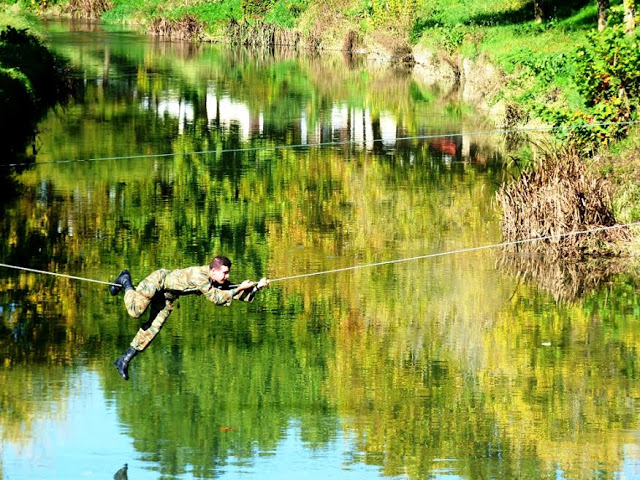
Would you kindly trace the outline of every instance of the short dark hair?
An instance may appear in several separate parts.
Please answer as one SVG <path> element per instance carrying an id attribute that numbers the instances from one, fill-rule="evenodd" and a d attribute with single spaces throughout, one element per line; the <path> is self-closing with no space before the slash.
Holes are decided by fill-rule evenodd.
<path id="1" fill-rule="evenodd" d="M 230 270 L 232 263 L 229 258 L 226 257 L 221 255 L 218 255 L 211 260 L 209 267 L 214 270 L 220 269 L 220 267 L 225 266 L 229 268 Z"/>

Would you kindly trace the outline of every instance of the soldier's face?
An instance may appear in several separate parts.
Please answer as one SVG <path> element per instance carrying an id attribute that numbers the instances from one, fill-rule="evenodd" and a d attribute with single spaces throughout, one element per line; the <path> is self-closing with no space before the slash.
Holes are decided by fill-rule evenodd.
<path id="1" fill-rule="evenodd" d="M 229 267 L 223 265 L 216 269 L 210 269 L 209 274 L 212 281 L 221 284 L 225 283 L 229 277 L 229 271 L 230 271 Z"/>

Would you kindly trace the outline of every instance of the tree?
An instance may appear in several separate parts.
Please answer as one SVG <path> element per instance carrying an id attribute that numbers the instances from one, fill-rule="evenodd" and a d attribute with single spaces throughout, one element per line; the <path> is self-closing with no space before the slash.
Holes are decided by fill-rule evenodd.
<path id="1" fill-rule="evenodd" d="M 625 30 L 628 34 L 632 33 L 635 29 L 636 4 L 635 0 L 624 0 L 624 14 Z"/>
<path id="2" fill-rule="evenodd" d="M 535 22 L 538 23 L 542 23 L 544 16 L 544 8 L 545 0 L 534 0 L 533 4 L 534 8 L 534 12 Z"/>
<path id="3" fill-rule="evenodd" d="M 598 8 L 598 31 L 602 31 L 606 28 L 608 15 L 608 11 L 610 4 L 609 0 L 597 0 Z"/>

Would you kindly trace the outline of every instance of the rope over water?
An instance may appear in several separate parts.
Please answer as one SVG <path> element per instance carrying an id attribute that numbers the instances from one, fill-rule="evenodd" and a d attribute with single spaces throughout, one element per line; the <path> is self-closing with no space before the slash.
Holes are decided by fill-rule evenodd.
<path id="1" fill-rule="evenodd" d="M 630 223 L 604 227 L 600 227 L 586 230 L 572 232 L 525 239 L 475 247 L 471 247 L 445 252 L 440 252 L 405 258 L 341 268 L 330 270 L 270 279 L 270 282 L 274 282 L 320 275 L 334 273 L 378 266 L 405 262 L 417 260 L 444 256 L 484 250 L 494 248 L 510 246 L 539 241 L 562 238 L 584 234 L 597 232 L 640 225 L 640 221 Z"/>
<path id="2" fill-rule="evenodd" d="M 34 273 L 51 275 L 70 279 L 90 282 L 102 284 L 107 285 L 111 285 L 122 286 L 119 284 L 115 284 L 115 283 L 92 279 L 76 276 L 47 271 L 6 264 L 0 262 L 0 267 L 15 269 Z"/>
<path id="3" fill-rule="evenodd" d="M 443 252 L 439 252 L 428 254 L 404 258 L 359 265 L 328 270 L 294 275 L 270 279 L 270 283 L 322 275 L 392 264 L 465 253 L 535 242 L 539 241 L 563 238 L 585 234 L 593 233 L 615 229 L 640 226 L 640 221 L 628 223 L 563 233 L 486 245 L 466 248 Z M 87 278 L 54 272 L 47 271 L 0 263 L 0 267 L 2 267 L 24 271 L 55 276 L 77 280 L 109 285 L 121 286 L 120 284 Z"/>

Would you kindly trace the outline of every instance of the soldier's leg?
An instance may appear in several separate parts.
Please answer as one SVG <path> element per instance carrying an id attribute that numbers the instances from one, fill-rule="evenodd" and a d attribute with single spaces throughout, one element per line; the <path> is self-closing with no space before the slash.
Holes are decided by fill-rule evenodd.
<path id="1" fill-rule="evenodd" d="M 147 309 L 151 303 L 153 298 L 163 287 L 163 282 L 165 277 L 169 270 L 161 269 L 153 272 L 138 284 L 135 289 L 130 289 L 125 292 L 124 299 L 128 314 L 134 318 L 139 318 Z"/>
<path id="2" fill-rule="evenodd" d="M 173 303 L 171 299 L 165 299 L 163 292 L 158 292 L 151 302 L 151 307 L 149 320 L 140 329 L 132 341 L 129 348 L 114 364 L 121 376 L 126 380 L 129 378 L 128 373 L 129 362 L 139 353 L 146 348 L 159 332 L 173 309 Z"/>
<path id="3" fill-rule="evenodd" d="M 124 299 L 128 314 L 135 318 L 140 317 L 153 301 L 155 296 L 157 307 L 152 309 L 150 319 L 149 326 L 153 325 L 154 321 L 157 319 L 156 326 L 153 331 L 157 333 L 168 316 L 173 307 L 170 301 L 165 301 L 163 292 L 162 291 L 164 279 L 169 270 L 162 269 L 153 272 L 139 284 L 136 289 L 130 288 L 126 290 Z M 125 380 L 129 380 L 128 371 L 129 362 L 141 351 L 148 345 L 155 335 L 148 338 L 146 330 L 141 329 L 136 336 L 127 351 L 113 363 L 119 373 Z"/>
<path id="4" fill-rule="evenodd" d="M 139 351 L 143 351 L 159 333 L 171 313 L 173 309 L 173 304 L 172 300 L 166 299 L 162 293 L 158 293 L 151 303 L 150 316 L 148 321 L 141 327 L 132 341 L 130 346 Z"/>

